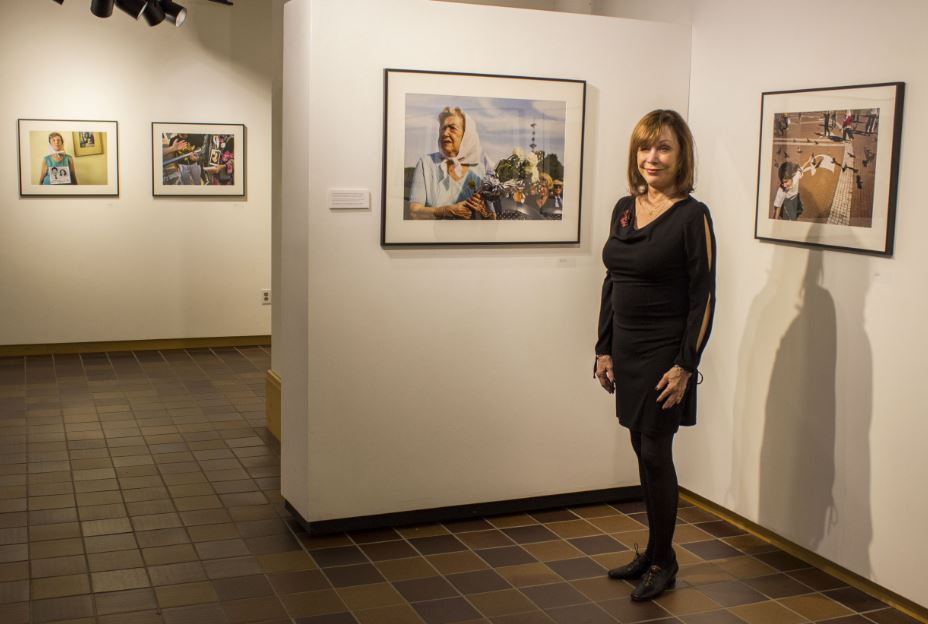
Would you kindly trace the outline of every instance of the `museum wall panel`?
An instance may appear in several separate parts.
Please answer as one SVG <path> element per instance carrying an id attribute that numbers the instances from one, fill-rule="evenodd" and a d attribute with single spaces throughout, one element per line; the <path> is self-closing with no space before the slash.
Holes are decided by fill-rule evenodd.
<path id="1" fill-rule="evenodd" d="M 109 20 L 91 16 L 87 2 L 20 2 L 5 13 L 0 28 L 0 61 L 6 92 L 0 104 L 3 145 L 0 154 L 0 320 L 0 345 L 270 334 L 270 307 L 260 305 L 260 290 L 270 288 L 271 240 L 271 18 L 270 3 L 240 1 L 233 9 L 205 1 L 189 3 L 189 19 L 181 29 L 165 24 L 153 29 L 117 11 Z M 19 197 L 17 118 L 103 120 L 118 121 L 119 197 Z M 247 128 L 247 193 L 245 197 L 152 197 L 151 122 L 204 122 L 244 124 Z M 100 156 L 83 156 L 78 165 L 92 168 Z"/>
<path id="2" fill-rule="evenodd" d="M 600 256 L 614 202 L 623 193 L 628 132 L 643 113 L 661 105 L 686 109 L 689 77 L 689 27 L 669 24 L 419 0 L 334 2 L 290 0 L 285 9 L 284 153 L 296 152 L 284 171 L 283 286 L 286 294 L 306 292 L 305 326 L 289 325 L 287 316 L 274 352 L 282 358 L 284 464 L 304 465 L 305 473 L 283 472 L 282 494 L 310 521 L 636 485 L 637 473 L 626 433 L 615 422 L 613 401 L 592 379 L 593 349 L 603 271 Z M 582 79 L 588 81 L 580 245 L 386 250 L 379 246 L 383 125 L 383 73 L 384 67 Z M 371 190 L 370 210 L 334 211 L 326 207 L 327 188 L 358 187 Z M 632 61 L 657 40 L 663 49 L 644 64 Z M 284 314 L 299 320 L 299 305 L 288 302 Z M 307 210 L 306 230 L 298 232 Z"/>
<path id="3" fill-rule="evenodd" d="M 928 605 L 928 588 L 919 574 L 928 551 L 923 530 L 928 507 L 923 481 L 928 471 L 928 456 L 921 447 L 928 434 L 922 357 L 928 348 L 926 279 L 928 214 L 922 209 L 916 181 L 928 164 L 924 149 L 928 129 L 919 121 L 926 104 L 928 44 L 921 30 L 928 17 L 926 4 L 894 0 L 878 4 L 854 0 L 835 6 L 789 0 L 759 16 L 756 3 L 711 0 L 694 3 L 690 118 L 699 149 L 697 193 L 713 210 L 719 244 L 718 303 L 714 334 L 704 361 L 699 426 L 677 440 L 681 485 L 915 602 Z M 906 81 L 895 234 L 895 255 L 890 258 L 759 242 L 753 239 L 761 95 L 762 91 Z"/>

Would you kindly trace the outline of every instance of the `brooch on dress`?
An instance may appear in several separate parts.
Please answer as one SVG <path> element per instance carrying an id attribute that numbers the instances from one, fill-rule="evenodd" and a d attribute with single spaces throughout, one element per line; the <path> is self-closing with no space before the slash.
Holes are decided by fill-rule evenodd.
<path id="1" fill-rule="evenodd" d="M 627 227 L 629 224 L 631 216 L 631 213 L 629 209 L 626 209 L 623 213 L 620 218 L 620 223 L 621 227 Z"/>

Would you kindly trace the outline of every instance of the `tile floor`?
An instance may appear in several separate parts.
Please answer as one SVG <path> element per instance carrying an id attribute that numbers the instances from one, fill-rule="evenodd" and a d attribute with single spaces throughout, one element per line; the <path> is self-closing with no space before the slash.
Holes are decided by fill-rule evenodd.
<path id="1" fill-rule="evenodd" d="M 264 428 L 264 374 L 271 356 L 263 347 L 8 358 L 0 358 L 0 624 L 67 622 L 85 624 L 202 624 L 219 623 L 380 624 L 478 622 L 503 624 L 584 623 L 786 624 L 812 622 L 839 624 L 902 624 L 916 621 L 695 507 L 682 507 L 676 537 L 681 570 L 677 589 L 648 605 L 629 602 L 630 584 L 607 580 L 604 570 L 628 560 L 631 546 L 647 541 L 641 503 L 600 505 L 362 533 L 308 537 L 283 510 L 279 489 L 279 448 Z"/>

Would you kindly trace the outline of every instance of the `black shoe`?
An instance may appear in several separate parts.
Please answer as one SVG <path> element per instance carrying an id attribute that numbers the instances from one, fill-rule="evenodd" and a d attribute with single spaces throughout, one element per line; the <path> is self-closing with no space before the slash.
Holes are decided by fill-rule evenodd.
<path id="1" fill-rule="evenodd" d="M 657 565 L 652 565 L 648 570 L 632 593 L 630 598 L 634 601 L 644 601 L 651 600 L 662 594 L 666 589 L 670 589 L 674 587 L 676 582 L 676 577 L 679 567 L 675 560 L 669 568 L 662 568 Z"/>
<path id="2" fill-rule="evenodd" d="M 650 566 L 650 561 L 643 555 L 639 553 L 636 545 L 634 560 L 623 566 L 612 569 L 608 571 L 608 577 L 612 579 L 625 579 L 630 580 L 635 579 L 639 579 L 643 576 Z"/>

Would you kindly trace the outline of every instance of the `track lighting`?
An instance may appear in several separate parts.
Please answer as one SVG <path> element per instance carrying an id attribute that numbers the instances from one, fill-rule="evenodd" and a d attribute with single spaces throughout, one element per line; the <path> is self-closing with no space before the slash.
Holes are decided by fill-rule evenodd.
<path id="1" fill-rule="evenodd" d="M 138 19 L 141 15 L 148 3 L 146 0 L 115 0 L 116 6 L 135 19 Z"/>
<path id="2" fill-rule="evenodd" d="M 107 18 L 111 16 L 115 6 L 137 20 L 144 16 L 146 22 L 151 26 L 155 26 L 165 21 L 169 22 L 179 27 L 185 23 L 187 18 L 187 9 L 173 0 L 91 0 L 90 10 L 93 15 L 102 18 Z M 229 6 L 233 6 L 232 0 L 209 0 L 213 2 Z M 65 0 L 54 0 L 57 4 L 62 5 Z"/>
<path id="3" fill-rule="evenodd" d="M 157 0 L 149 0 L 145 6 L 142 14 L 149 26 L 156 26 L 165 20 L 166 15 L 160 4 Z"/>
<path id="4" fill-rule="evenodd" d="M 96 16 L 102 18 L 106 18 L 112 16 L 114 5 L 114 0 L 92 0 L 91 5 L 91 13 Z"/>
<path id="5" fill-rule="evenodd" d="M 178 27 L 182 26 L 186 19 L 187 15 L 186 9 L 182 6 L 170 0 L 161 0 L 161 6 L 165 13 L 167 20 L 173 23 Z"/>

